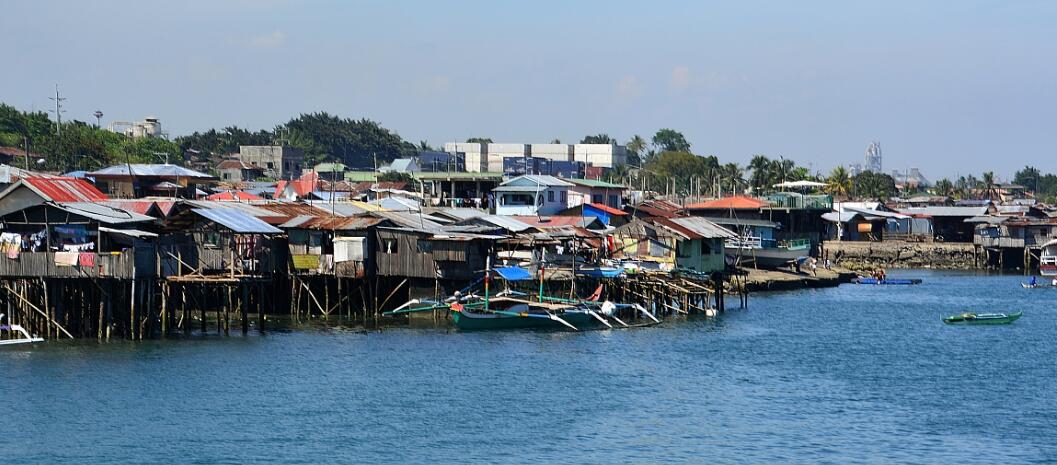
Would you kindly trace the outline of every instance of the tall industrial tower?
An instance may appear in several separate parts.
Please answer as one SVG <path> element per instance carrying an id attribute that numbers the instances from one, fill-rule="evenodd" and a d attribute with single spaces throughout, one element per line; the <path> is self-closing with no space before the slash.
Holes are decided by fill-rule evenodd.
<path id="1" fill-rule="evenodd" d="M 880 142 L 874 141 L 867 147 L 865 154 L 864 170 L 879 173 L 883 173 L 882 158 L 882 152 Z"/>

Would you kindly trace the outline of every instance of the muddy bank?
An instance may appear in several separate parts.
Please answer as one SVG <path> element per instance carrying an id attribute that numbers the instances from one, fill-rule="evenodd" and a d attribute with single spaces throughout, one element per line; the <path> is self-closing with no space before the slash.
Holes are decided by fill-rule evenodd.
<path id="1" fill-rule="evenodd" d="M 824 253 L 837 266 L 855 271 L 882 268 L 973 269 L 977 268 L 977 261 L 973 244 L 959 243 L 920 243 L 893 241 L 886 242 L 824 242 Z"/>

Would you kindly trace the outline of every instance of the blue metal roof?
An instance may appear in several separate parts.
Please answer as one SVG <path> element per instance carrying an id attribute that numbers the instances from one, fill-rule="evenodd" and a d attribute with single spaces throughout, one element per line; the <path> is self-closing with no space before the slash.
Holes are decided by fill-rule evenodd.
<path id="1" fill-rule="evenodd" d="M 494 269 L 495 272 L 508 281 L 517 281 L 530 280 L 533 278 L 530 272 L 520 267 L 499 267 Z"/>
<path id="2" fill-rule="evenodd" d="M 229 208 L 217 208 L 213 209 L 195 208 L 191 210 L 197 214 L 221 225 L 231 230 L 236 233 L 245 234 L 278 234 L 283 232 L 279 229 L 272 226 L 257 218 L 235 209 Z"/>

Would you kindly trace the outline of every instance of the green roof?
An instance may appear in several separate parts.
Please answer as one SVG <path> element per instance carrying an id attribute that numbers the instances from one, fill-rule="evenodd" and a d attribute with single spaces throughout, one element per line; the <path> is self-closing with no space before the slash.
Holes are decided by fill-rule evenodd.
<path id="1" fill-rule="evenodd" d="M 355 182 L 371 182 L 376 181 L 379 173 L 371 171 L 350 171 L 344 173 L 344 177 L 346 181 Z"/>
<path id="2" fill-rule="evenodd" d="M 322 163 L 315 165 L 314 170 L 317 172 L 344 172 L 346 168 L 345 164 L 339 163 L 331 163 Z"/>
<path id="3" fill-rule="evenodd" d="M 417 172 L 411 174 L 414 179 L 423 180 L 473 180 L 477 179 L 486 180 L 501 180 L 504 174 L 497 172 Z"/>
<path id="4" fill-rule="evenodd" d="M 582 186 L 594 188 L 626 189 L 628 187 L 621 185 L 598 180 L 561 178 L 562 180 Z"/>

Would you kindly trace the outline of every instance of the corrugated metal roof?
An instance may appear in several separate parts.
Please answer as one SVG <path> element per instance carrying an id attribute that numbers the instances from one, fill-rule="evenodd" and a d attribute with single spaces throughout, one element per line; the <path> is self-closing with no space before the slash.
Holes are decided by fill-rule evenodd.
<path id="1" fill-rule="evenodd" d="M 442 230 L 443 226 L 439 223 L 433 221 L 426 216 L 416 212 L 400 212 L 381 211 L 377 212 L 372 212 L 371 215 L 380 218 L 388 219 L 398 226 L 407 228 L 431 231 L 437 232 Z"/>
<path id="2" fill-rule="evenodd" d="M 69 178 L 49 178 L 27 177 L 21 181 L 47 200 L 58 202 L 96 202 L 108 200 L 108 197 L 91 184 L 83 179 Z"/>
<path id="3" fill-rule="evenodd" d="M 208 180 L 217 179 L 211 175 L 177 165 L 167 164 L 131 164 L 131 173 L 136 176 L 149 177 L 161 177 L 191 179 Z M 113 178 L 126 178 L 130 177 L 130 172 L 129 165 L 125 164 L 119 164 L 88 173 L 88 176 L 98 179 Z"/>
<path id="4" fill-rule="evenodd" d="M 362 214 L 371 211 L 378 210 L 377 206 L 370 205 L 371 210 L 362 207 L 356 203 L 350 202 L 322 202 L 314 201 L 308 203 L 312 208 L 326 212 L 328 214 L 332 213 L 341 216 L 352 216 Z"/>
<path id="5" fill-rule="evenodd" d="M 313 217 L 299 216 L 278 227 L 286 229 L 292 228 L 301 229 L 334 230 L 357 230 L 372 227 L 387 221 L 386 219 L 368 216 L 344 217 Z"/>
<path id="6" fill-rule="evenodd" d="M 766 200 L 743 196 L 734 196 L 714 200 L 686 205 L 686 209 L 750 209 L 748 210 L 759 209 L 770 205 Z"/>
<path id="7" fill-rule="evenodd" d="M 116 208 L 102 203 L 84 202 L 63 202 L 53 204 L 59 209 L 104 223 L 111 224 L 119 224 L 143 222 L 150 222 L 156 220 L 152 217 Z"/>
<path id="8" fill-rule="evenodd" d="M 662 219 L 661 221 L 672 223 L 686 230 L 703 238 L 736 238 L 737 234 L 723 227 L 701 217 L 679 217 L 681 218 Z"/>
<path id="9" fill-rule="evenodd" d="M 624 216 L 628 214 L 623 211 L 603 204 L 597 203 L 589 203 L 586 205 L 611 215 L 620 216 Z"/>
<path id="10" fill-rule="evenodd" d="M 482 222 L 517 233 L 532 229 L 533 227 L 510 216 L 490 215 L 484 215 L 477 217 L 462 221 L 461 224 L 477 222 L 478 223 Z"/>
<path id="11" fill-rule="evenodd" d="M 524 182 L 546 186 L 571 187 L 573 184 L 553 176 L 547 175 L 522 175 L 500 183 L 500 187 L 507 187 L 516 183 Z"/>
<path id="12" fill-rule="evenodd" d="M 757 226 L 771 228 L 775 228 L 779 227 L 779 223 L 769 221 L 765 220 L 751 219 L 727 218 L 712 217 L 702 217 L 705 219 L 722 226 L 730 225 L 735 226 Z"/>
<path id="13" fill-rule="evenodd" d="M 531 186 L 499 186 L 493 189 L 493 192 L 522 192 L 535 193 L 543 191 L 547 189 L 547 186 L 543 185 L 535 185 Z"/>
<path id="14" fill-rule="evenodd" d="M 964 207 L 929 206 L 931 207 L 918 207 L 914 208 L 898 209 L 899 212 L 908 215 L 917 215 L 937 217 L 969 217 L 985 215 L 988 210 L 988 206 Z"/>
<path id="15" fill-rule="evenodd" d="M 571 216 L 551 216 L 547 217 L 527 216 L 512 216 L 516 220 L 531 226 L 542 229 L 546 229 L 567 226 L 572 226 L 586 228 L 593 227 L 597 229 L 604 229 L 605 225 L 597 217 L 591 216 L 587 217 Z"/>
<path id="16" fill-rule="evenodd" d="M 236 233 L 245 234 L 272 234 L 283 233 L 280 229 L 274 227 L 255 217 L 238 210 L 231 208 L 217 208 L 213 209 L 201 208 L 195 208 L 191 210 L 197 214 L 229 229 Z"/>
<path id="17" fill-rule="evenodd" d="M 620 190 L 623 189 L 628 189 L 628 187 L 621 185 L 607 182 L 599 180 L 585 179 L 561 178 L 561 180 L 578 185 L 593 188 L 600 188 Z"/>
<path id="18" fill-rule="evenodd" d="M 160 235 L 153 233 L 139 230 L 131 229 L 115 229 L 104 227 L 99 227 L 98 229 L 100 232 L 123 235 L 138 238 L 155 238 Z"/>

